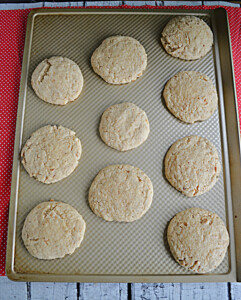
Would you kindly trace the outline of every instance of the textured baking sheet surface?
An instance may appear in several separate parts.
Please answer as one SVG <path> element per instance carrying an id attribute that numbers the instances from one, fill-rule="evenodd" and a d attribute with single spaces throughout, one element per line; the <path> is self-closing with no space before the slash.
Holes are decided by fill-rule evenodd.
<path id="1" fill-rule="evenodd" d="M 31 179 L 22 166 L 20 168 L 16 245 L 14 271 L 22 273 L 42 273 L 82 275 L 87 274 L 152 275 L 193 274 L 178 265 L 170 254 L 166 240 L 166 228 L 169 221 L 176 213 L 190 207 L 200 207 L 216 212 L 225 222 L 226 218 L 223 168 L 217 184 L 206 194 L 190 199 L 174 189 L 166 180 L 163 173 L 163 160 L 168 149 L 176 140 L 188 135 L 199 135 L 210 139 L 218 149 L 220 159 L 222 163 L 222 142 L 220 134 L 220 113 L 218 108 L 209 120 L 192 125 L 181 122 L 170 113 L 165 106 L 162 93 L 165 84 L 169 78 L 179 71 L 192 70 L 203 72 L 215 82 L 214 53 L 210 52 L 202 59 L 195 61 L 183 61 L 169 56 L 161 46 L 160 37 L 163 28 L 172 16 L 160 14 L 150 15 L 105 15 L 66 15 L 40 15 L 35 18 L 28 79 L 27 84 L 23 134 L 22 139 L 23 145 L 34 130 L 48 124 L 62 125 L 75 131 L 82 143 L 83 151 L 79 166 L 69 177 L 57 183 L 46 185 Z M 93 179 L 102 168 L 112 164 L 130 164 L 140 168 L 151 178 L 154 188 L 154 196 L 151 208 L 141 219 L 132 223 L 107 222 L 94 215 L 88 205 L 88 191 Z M 39 203 L 52 198 L 70 204 L 78 210 L 86 221 L 87 227 L 85 237 L 80 247 L 73 255 L 50 261 L 39 260 L 30 256 L 23 244 L 21 237 L 23 223 L 29 211 Z M 102 40 L 112 35 L 128 35 L 137 39 L 145 47 L 148 57 L 148 64 L 144 75 L 131 84 L 116 86 L 105 83 L 91 68 L 90 59 L 92 53 Z M 78 100 L 63 107 L 47 104 L 36 96 L 30 85 L 32 71 L 43 59 L 58 55 L 67 57 L 75 61 L 81 68 L 84 78 L 84 88 Z M 147 141 L 136 149 L 122 153 L 108 147 L 100 139 L 98 128 L 101 115 L 108 106 L 126 101 L 134 103 L 146 112 L 149 119 L 151 131 Z M 228 252 L 223 262 L 213 273 L 219 274 L 229 272 Z M 210 24 L 209 15 L 200 17 Z"/>

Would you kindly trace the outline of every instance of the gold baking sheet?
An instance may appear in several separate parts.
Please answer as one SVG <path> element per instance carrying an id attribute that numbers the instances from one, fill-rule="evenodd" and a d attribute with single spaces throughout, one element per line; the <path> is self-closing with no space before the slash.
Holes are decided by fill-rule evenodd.
<path id="1" fill-rule="evenodd" d="M 226 134 L 224 86 L 219 55 L 217 20 L 219 13 L 227 26 L 224 11 L 137 10 L 45 9 L 31 12 L 28 22 L 23 65 L 16 134 L 8 240 L 7 273 L 10 279 L 36 281 L 148 282 L 203 281 L 236 281 L 236 273 L 232 213 L 232 188 L 230 178 L 228 144 Z M 196 275 L 179 266 L 171 256 L 166 239 L 166 228 L 169 221 L 176 213 L 190 207 L 201 207 L 217 213 L 226 223 L 230 233 L 231 243 L 228 251 L 221 265 L 212 273 L 205 275 Z M 141 219 L 132 223 L 107 222 L 95 216 L 88 206 L 88 191 L 93 179 L 102 168 L 112 164 L 130 164 L 143 170 L 152 180 L 154 188 L 154 196 L 151 208 Z M 79 248 L 71 256 L 49 261 L 39 260 L 31 256 L 24 247 L 21 235 L 23 223 L 29 211 L 39 203 L 52 198 L 69 204 L 77 209 L 86 221 L 87 227 L 84 240 Z M 20 150 L 33 131 L 47 124 L 60 125 L 73 129 L 81 140 L 83 151 L 79 166 L 69 177 L 51 185 L 45 185 L 29 177 L 20 162 Z M 194 198 L 185 197 L 168 183 L 163 175 L 163 161 L 168 148 L 178 139 L 188 135 L 200 135 L 212 141 L 217 148 L 222 166 L 221 174 L 217 183 L 208 193 Z M 193 70 L 202 72 L 209 76 L 217 86 L 219 94 L 219 106 L 214 115 L 206 121 L 190 125 L 177 120 L 165 107 L 162 92 L 165 84 L 170 77 L 182 70 Z M 145 47 L 148 57 L 148 65 L 143 75 L 133 83 L 118 86 L 105 83 L 91 68 L 90 57 L 102 40 L 111 35 L 126 35 L 136 38 Z M 63 107 L 48 104 L 38 98 L 31 87 L 31 75 L 36 66 L 44 59 L 52 56 L 65 56 L 76 62 L 81 68 L 84 79 L 84 87 L 79 99 Z M 107 107 L 122 102 L 132 102 L 146 111 L 150 124 L 151 132 L 146 142 L 136 149 L 122 153 L 108 147 L 101 141 L 98 131 L 98 127 L 101 115 Z M 160 37 L 163 28 L 170 18 L 182 14 L 192 14 L 205 20 L 213 28 L 215 39 L 214 49 L 199 61 L 183 61 L 169 56 L 161 46 Z"/>

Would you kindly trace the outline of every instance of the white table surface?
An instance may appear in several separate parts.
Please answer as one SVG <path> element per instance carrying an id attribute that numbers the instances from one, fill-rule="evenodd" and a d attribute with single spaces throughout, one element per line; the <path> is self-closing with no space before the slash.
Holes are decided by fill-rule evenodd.
<path id="1" fill-rule="evenodd" d="M 0 300 L 10 300 L 14 299 L 19 300 L 131 300 L 158 300 L 162 299 L 167 300 L 241 300 L 241 283 L 148 283 L 130 283 L 128 284 L 120 283 L 59 283 L 15 282 L 11 281 L 6 277 L 0 277 Z M 18 9 L 42 7 L 71 6 L 116 6 L 124 4 L 131 5 L 173 5 L 223 5 L 227 6 L 240 7 L 240 4 L 229 3 L 224 1 L 89 1 L 67 2 L 49 2 L 26 3 L 0 3 L 0 10 L 13 9 Z"/>

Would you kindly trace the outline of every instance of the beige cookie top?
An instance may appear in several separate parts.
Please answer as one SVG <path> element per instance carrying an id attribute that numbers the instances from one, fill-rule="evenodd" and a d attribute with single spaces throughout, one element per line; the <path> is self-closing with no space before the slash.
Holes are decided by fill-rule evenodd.
<path id="1" fill-rule="evenodd" d="M 113 36 L 104 40 L 100 46 L 95 50 L 91 58 L 91 63 L 93 70 L 107 82 L 113 84 L 121 84 L 128 83 L 135 80 L 141 76 L 147 65 L 147 56 L 144 47 L 135 39 L 131 37 L 125 36 Z"/>
<path id="2" fill-rule="evenodd" d="M 215 112 L 217 105 L 218 98 L 216 90 L 213 84 L 211 79 L 207 76 L 201 73 L 194 71 L 186 71 L 182 72 L 179 72 L 168 81 L 165 87 L 163 95 L 167 106 L 170 111 L 179 119 L 185 122 L 190 123 L 207 119 Z"/>
<path id="3" fill-rule="evenodd" d="M 217 180 L 221 170 L 220 161 L 219 163 L 218 153 L 214 145 L 208 139 L 197 136 L 188 136 L 175 142 L 168 151 L 165 158 L 165 176 L 172 186 L 187 196 L 191 197 L 200 195 L 208 191 L 213 187 Z"/>
<path id="4" fill-rule="evenodd" d="M 28 215 L 24 223 L 22 234 L 22 238 L 27 249 L 31 255 L 40 259 L 50 259 L 61 258 L 68 254 L 72 254 L 80 245 L 84 237 L 86 225 L 81 215 L 71 206 L 64 203 L 52 201 L 48 202 L 44 202 L 36 206 Z"/>
<path id="5" fill-rule="evenodd" d="M 67 128 L 60 126 L 52 126 L 48 125 L 39 129 L 33 133 L 21 151 L 22 163 L 29 175 L 42 182 L 48 184 L 56 182 L 66 177 L 72 173 L 77 166 L 81 155 L 81 141 L 75 136 L 75 132 Z"/>
<path id="6" fill-rule="evenodd" d="M 101 170 L 95 178 L 89 190 L 89 204 L 93 212 L 98 216 L 108 221 L 132 222 L 142 217 L 151 206 L 153 194 L 153 187 L 150 179 L 143 171 L 138 168 L 128 165 L 111 165 Z"/>
<path id="7" fill-rule="evenodd" d="M 109 146 L 120 151 L 124 151 L 132 149 L 137 147 L 143 143 L 147 138 L 150 131 L 148 119 L 145 112 L 141 109 L 135 105 L 131 103 L 122 103 L 111 106 L 105 110 L 102 116 L 99 128 L 100 135 L 103 141 Z"/>
<path id="8" fill-rule="evenodd" d="M 43 60 L 35 69 L 32 75 L 31 83 L 34 90 L 38 97 L 47 102 L 53 104 L 64 105 L 77 99 L 80 94 L 83 87 L 83 78 L 82 73 L 79 67 L 76 63 L 69 59 L 64 57 L 51 57 L 51 58 Z"/>
<path id="9" fill-rule="evenodd" d="M 197 17 L 193 16 L 178 16 L 170 20 L 165 27 L 162 33 L 161 42 L 167 53 L 173 56 L 186 60 L 193 60 L 201 58 L 209 52 L 212 46 L 213 42 L 213 34 L 209 26 L 201 19 Z"/>
<path id="10" fill-rule="evenodd" d="M 167 237 L 171 252 L 175 259 L 180 265 L 198 273 L 204 273 L 209 272 L 216 268 L 222 262 L 229 244 L 229 236 L 225 225 L 219 216 L 209 211 L 199 208 L 191 208 L 177 214 L 170 222 L 167 232 Z"/>

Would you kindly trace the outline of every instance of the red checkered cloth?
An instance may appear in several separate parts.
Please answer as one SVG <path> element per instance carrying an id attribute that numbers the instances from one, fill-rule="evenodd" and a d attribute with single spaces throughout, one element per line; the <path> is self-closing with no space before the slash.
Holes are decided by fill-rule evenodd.
<path id="1" fill-rule="evenodd" d="M 22 59 L 23 54 L 27 17 L 31 9 L 24 10 L 16 10 L 0 11 L 0 26 L 1 30 L 0 41 L 0 102 L 0 148 L 1 152 L 0 159 L 0 275 L 5 275 L 5 265 L 6 247 L 8 216 L 8 211 L 10 196 L 11 179 L 15 129 L 17 111 Z M 239 112 L 239 118 L 241 122 L 241 8 L 225 7 L 228 13 L 231 35 L 232 49 L 237 93 Z M 218 6 L 189 6 L 167 7 L 161 7 L 143 6 L 144 8 L 179 9 L 214 9 Z M 134 8 L 129 6 L 120 6 L 117 8 Z"/>

